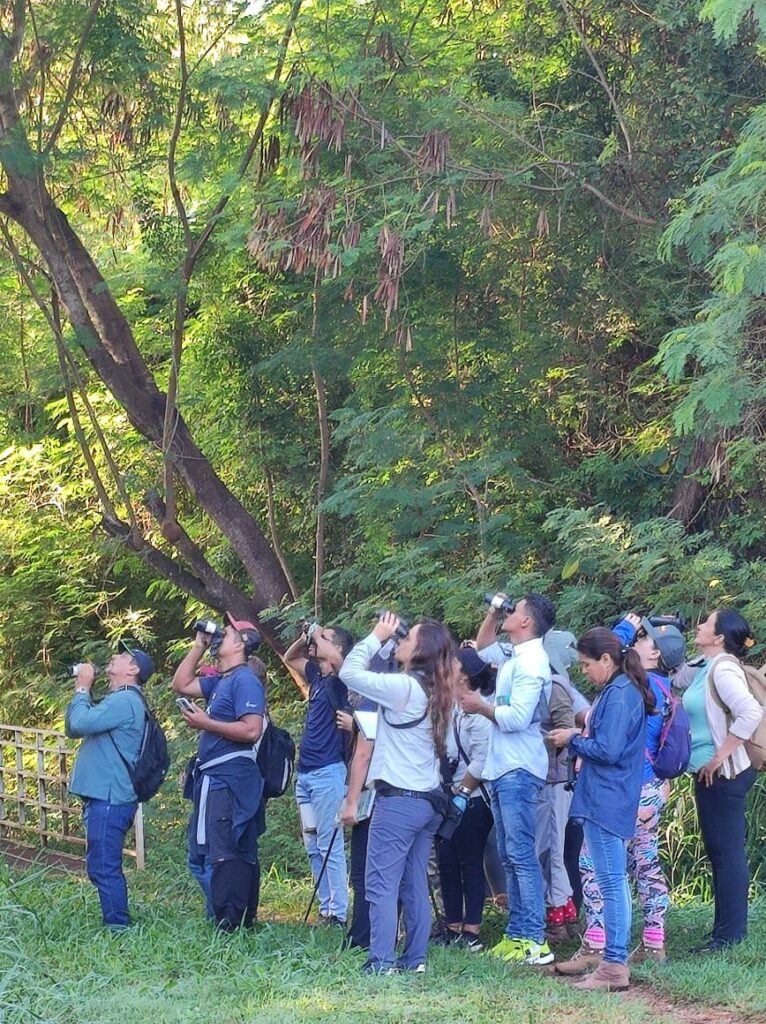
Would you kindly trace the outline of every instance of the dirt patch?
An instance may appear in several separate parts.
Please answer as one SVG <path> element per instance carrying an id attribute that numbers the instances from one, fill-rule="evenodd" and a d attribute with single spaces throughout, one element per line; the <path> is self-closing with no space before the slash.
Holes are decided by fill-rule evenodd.
<path id="1" fill-rule="evenodd" d="M 82 873 L 84 869 L 84 859 L 79 856 L 58 851 L 40 849 L 39 847 L 32 847 L 3 838 L 0 842 L 0 854 L 12 869 L 26 870 L 35 867 L 43 866 L 68 873 Z"/>
<path id="2" fill-rule="evenodd" d="M 654 1013 L 672 1018 L 676 1024 L 757 1024 L 763 1024 L 763 1019 L 760 1015 L 736 1013 L 723 1007 L 718 1007 L 690 1002 L 676 1001 L 658 993 L 645 983 L 634 982 L 629 990 L 621 994 L 623 998 L 642 1002 L 650 1007 Z"/>

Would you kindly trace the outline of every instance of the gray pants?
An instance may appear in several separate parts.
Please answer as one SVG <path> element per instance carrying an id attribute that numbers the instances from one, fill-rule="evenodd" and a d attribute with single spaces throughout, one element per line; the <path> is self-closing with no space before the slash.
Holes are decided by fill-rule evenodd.
<path id="1" fill-rule="evenodd" d="M 550 907 L 564 906 L 572 895 L 572 889 L 564 863 L 564 847 L 565 833 L 572 793 L 565 790 L 563 783 L 554 784 L 546 783 L 541 798 L 537 807 L 535 849 L 540 862 L 544 880 L 546 905 Z"/>
<path id="2" fill-rule="evenodd" d="M 431 924 L 431 914 L 427 878 L 427 866 L 434 835 L 440 820 L 429 800 L 402 796 L 378 796 L 370 825 L 367 854 L 365 886 L 370 909 L 370 940 L 369 961 L 378 967 L 394 966 L 397 933 L 398 901 L 401 900 L 406 933 L 405 947 L 397 965 L 411 969 L 425 962 Z"/>

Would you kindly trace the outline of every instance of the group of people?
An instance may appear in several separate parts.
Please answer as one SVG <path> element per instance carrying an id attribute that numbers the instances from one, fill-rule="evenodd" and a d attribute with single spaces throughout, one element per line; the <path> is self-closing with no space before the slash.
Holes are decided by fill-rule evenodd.
<path id="1" fill-rule="evenodd" d="M 553 943 L 574 929 L 580 891 L 587 924 L 578 953 L 554 967 L 563 976 L 591 972 L 578 984 L 585 989 L 624 989 L 629 983 L 629 959 L 665 959 L 665 917 L 670 900 L 658 853 L 660 817 L 671 785 L 653 771 L 675 687 L 688 714 L 699 826 L 712 871 L 715 912 L 712 933 L 697 952 L 712 952 L 741 941 L 746 934 L 749 878 L 745 849 L 745 798 L 757 775 L 744 748 L 764 715 L 739 661 L 754 642 L 747 622 L 733 609 L 717 608 L 697 628 L 698 658 L 689 662 L 679 628 L 630 614 L 613 628 L 595 627 L 578 638 L 555 627 L 556 608 L 545 595 L 530 593 L 515 601 L 496 594 L 475 638 L 460 646 L 445 625 L 427 618 L 408 628 L 393 612 L 382 613 L 370 634 L 357 644 L 345 629 L 312 624 L 285 653 L 284 661 L 308 686 L 308 712 L 298 758 L 296 787 L 303 837 L 318 889 L 320 921 L 346 928 L 345 945 L 366 949 L 365 973 L 423 972 L 432 935 L 429 864 L 435 848 L 446 926 L 435 941 L 481 951 L 480 930 L 486 889 L 484 859 L 492 830 L 505 873 L 508 917 L 503 938 L 487 952 L 505 961 L 537 966 L 554 962 Z M 194 804 L 188 834 L 190 868 L 203 890 L 208 914 L 224 930 L 253 924 L 257 910 L 259 877 L 257 843 L 266 823 L 256 751 L 266 715 L 264 688 L 252 660 L 257 633 L 253 624 L 228 616 L 214 666 L 202 666 L 210 639 L 200 632 L 172 679 L 187 725 L 200 731 L 199 749 L 189 772 L 187 792 Z M 67 717 L 68 734 L 85 737 L 69 788 L 85 799 L 89 876 L 98 889 L 105 925 L 119 929 L 130 923 L 121 862 L 122 843 L 136 807 L 117 747 L 128 760 L 139 745 L 144 702 L 134 696 L 154 668 L 146 652 L 125 648 L 107 666 L 111 694 L 97 705 L 90 700 L 91 669 L 81 666 Z M 645 917 L 641 944 L 630 952 L 632 876 Z M 577 659 L 596 696 L 591 705 L 568 676 Z M 344 826 L 350 826 L 350 879 L 354 897 L 350 916 Z M 565 854 L 572 842 L 580 846 L 578 878 Z M 401 918 L 405 941 L 397 954 Z"/>

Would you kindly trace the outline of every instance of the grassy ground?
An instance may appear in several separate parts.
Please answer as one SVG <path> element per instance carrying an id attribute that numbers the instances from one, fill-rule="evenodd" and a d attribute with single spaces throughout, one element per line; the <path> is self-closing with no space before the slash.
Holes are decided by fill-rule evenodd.
<path id="1" fill-rule="evenodd" d="M 199 896 L 176 854 L 142 874 L 130 872 L 131 901 L 137 927 L 116 938 L 101 930 L 94 889 L 84 879 L 60 877 L 41 871 L 16 876 L 0 870 L 0 1023 L 29 1024 L 36 1021 L 60 1024 L 127 1024 L 159 1021 L 163 1024 L 297 1024 L 330 1020 L 335 1024 L 360 1021 L 429 1024 L 488 1024 L 503 1020 L 519 1024 L 598 1024 L 678 1021 L 670 1006 L 663 1012 L 639 999 L 580 994 L 536 969 L 512 968 L 466 952 L 434 949 L 426 977 L 367 978 L 359 975 L 360 954 L 339 952 L 339 932 L 298 924 L 310 890 L 305 881 L 281 880 L 274 871 L 263 880 L 263 915 L 273 919 L 250 934 L 220 936 L 202 920 Z M 683 956 L 686 948 L 701 937 L 711 918 L 709 908 L 691 905 L 673 912 L 670 923 L 672 961 L 666 966 L 651 965 L 635 973 L 668 997 L 722 1005 L 762 1020 L 766 1012 L 766 989 L 761 978 L 766 947 L 766 907 L 755 906 L 751 938 L 734 952 L 706 959 Z M 503 919 L 491 912 L 486 929 L 488 937 L 499 935 Z"/>

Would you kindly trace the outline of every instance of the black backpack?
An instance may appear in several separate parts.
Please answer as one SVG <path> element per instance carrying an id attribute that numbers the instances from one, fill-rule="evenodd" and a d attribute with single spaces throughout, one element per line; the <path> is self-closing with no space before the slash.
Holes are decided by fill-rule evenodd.
<path id="1" fill-rule="evenodd" d="M 148 705 L 140 690 L 135 689 L 144 706 L 145 714 L 144 732 L 137 759 L 132 766 L 122 754 L 110 733 L 110 738 L 126 768 L 138 801 L 144 803 L 151 799 L 159 790 L 167 774 L 171 763 L 165 734 Z"/>
<path id="2" fill-rule="evenodd" d="M 287 731 L 275 725 L 271 719 L 265 717 L 263 733 L 258 745 L 256 760 L 264 781 L 263 799 L 270 799 L 283 795 L 289 787 L 293 772 L 295 757 L 295 743 Z"/>

